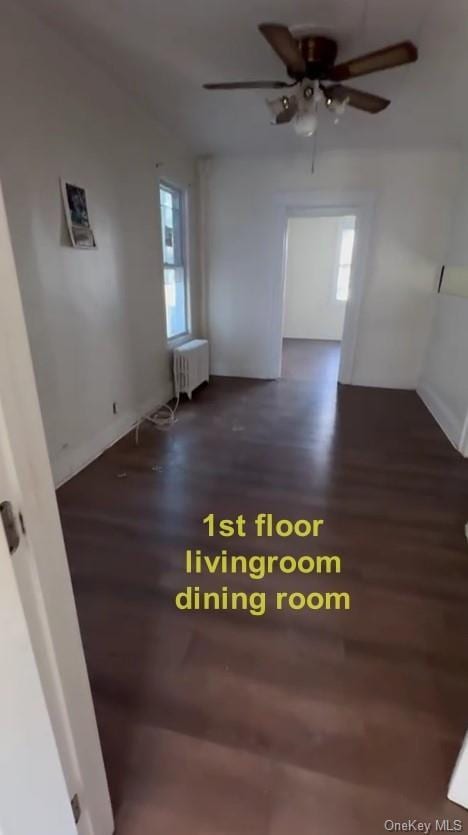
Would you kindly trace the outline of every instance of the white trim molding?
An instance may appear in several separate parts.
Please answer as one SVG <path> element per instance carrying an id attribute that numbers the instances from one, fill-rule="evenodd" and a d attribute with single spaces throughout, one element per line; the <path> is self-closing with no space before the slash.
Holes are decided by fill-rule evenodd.
<path id="1" fill-rule="evenodd" d="M 51 460 L 54 482 L 57 489 L 64 484 L 94 461 L 131 431 L 143 417 L 149 413 L 154 412 L 173 398 L 174 394 L 174 387 L 172 382 L 165 387 L 162 395 L 157 398 L 153 397 L 140 405 L 137 409 L 129 410 L 120 415 L 103 430 L 84 443 L 72 448 L 68 448 Z"/>
<path id="2" fill-rule="evenodd" d="M 367 276 L 367 263 L 371 237 L 372 220 L 375 201 L 375 196 L 372 192 L 347 190 L 338 191 L 316 189 L 302 192 L 285 192 L 277 193 L 274 198 L 275 224 L 276 232 L 273 243 L 271 319 L 270 330 L 271 379 L 281 376 L 283 322 L 287 249 L 287 225 L 290 217 L 350 216 L 356 216 L 356 236 L 350 287 L 350 295 L 346 308 L 339 375 L 339 383 L 352 383 L 360 314 Z"/>
<path id="3" fill-rule="evenodd" d="M 468 457 L 468 414 L 464 422 L 461 433 L 460 438 L 459 450 L 464 457 Z"/>
<path id="4" fill-rule="evenodd" d="M 428 383 L 421 381 L 417 388 L 417 393 L 429 411 L 451 443 L 458 451 L 462 452 L 462 448 L 463 426 L 458 419 L 456 415 L 452 412 L 435 391 Z"/>

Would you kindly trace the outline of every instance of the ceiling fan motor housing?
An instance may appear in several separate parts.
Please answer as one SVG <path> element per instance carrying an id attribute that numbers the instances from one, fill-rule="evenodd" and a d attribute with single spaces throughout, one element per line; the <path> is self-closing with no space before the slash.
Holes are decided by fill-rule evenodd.
<path id="1" fill-rule="evenodd" d="M 310 36 L 299 39 L 298 43 L 299 49 L 303 58 L 306 63 L 306 70 L 305 75 L 296 73 L 288 69 L 289 77 L 299 80 L 305 77 L 312 80 L 325 78 L 329 69 L 334 65 L 336 59 L 338 48 L 337 42 L 330 38 L 322 36 Z"/>

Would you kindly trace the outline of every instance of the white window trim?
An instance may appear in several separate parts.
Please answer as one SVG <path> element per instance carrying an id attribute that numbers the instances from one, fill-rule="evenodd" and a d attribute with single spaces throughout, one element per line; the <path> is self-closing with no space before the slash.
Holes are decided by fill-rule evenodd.
<path id="1" fill-rule="evenodd" d="M 181 234 L 182 262 L 184 270 L 185 296 L 185 308 L 186 330 L 169 338 L 167 331 L 167 311 L 165 299 L 164 280 L 164 271 L 166 267 L 164 260 L 164 247 L 161 239 L 162 281 L 163 298 L 166 327 L 166 340 L 172 349 L 192 339 L 192 317 L 190 269 L 190 239 L 189 232 L 190 224 L 188 187 L 171 179 L 159 178 L 158 185 L 159 227 L 161 236 L 162 225 L 161 220 L 161 201 L 160 192 L 161 188 L 166 188 L 180 193 L 181 203 Z"/>

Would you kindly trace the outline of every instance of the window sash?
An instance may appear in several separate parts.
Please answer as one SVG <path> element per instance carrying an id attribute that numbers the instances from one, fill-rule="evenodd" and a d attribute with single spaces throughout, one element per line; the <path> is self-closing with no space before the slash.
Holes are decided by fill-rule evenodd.
<path id="1" fill-rule="evenodd" d="M 182 206 L 182 196 L 179 190 L 165 185 L 161 185 L 160 190 L 161 229 L 163 253 L 163 262 L 165 267 L 184 267 L 183 225 Z"/>
<path id="2" fill-rule="evenodd" d="M 185 260 L 184 231 L 184 203 L 182 191 L 161 182 L 160 187 L 160 203 L 165 305 L 167 339 L 174 339 L 187 333 L 189 328 L 188 319 L 188 293 Z"/>
<path id="3" fill-rule="evenodd" d="M 337 269 L 337 276 L 335 288 L 335 297 L 337 302 L 347 302 L 349 298 L 351 271 L 354 251 L 355 237 L 355 226 L 344 225 L 341 230 L 339 244 L 339 249 Z"/>
<path id="4" fill-rule="evenodd" d="M 351 266 L 347 264 L 343 265 L 340 265 L 338 271 L 338 275 L 336 291 L 336 297 L 337 301 L 347 301 L 349 297 L 350 276 L 351 272 Z"/>
<path id="5" fill-rule="evenodd" d="M 172 266 L 164 268 L 164 285 L 166 316 L 167 337 L 172 339 L 187 333 L 187 293 L 184 269 L 180 267 L 176 268 Z"/>
<path id="6" fill-rule="evenodd" d="M 339 266 L 351 266 L 353 254 L 355 232 L 354 227 L 344 227 L 341 232 Z"/>

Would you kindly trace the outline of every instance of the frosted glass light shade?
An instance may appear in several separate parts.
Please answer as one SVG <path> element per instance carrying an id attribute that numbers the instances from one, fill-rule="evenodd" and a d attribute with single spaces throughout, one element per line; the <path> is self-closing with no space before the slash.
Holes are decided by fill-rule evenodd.
<path id="1" fill-rule="evenodd" d="M 317 129 L 318 121 L 316 115 L 312 112 L 299 113 L 294 122 L 294 129 L 299 136 L 305 137 L 309 137 L 313 135 Z"/>

